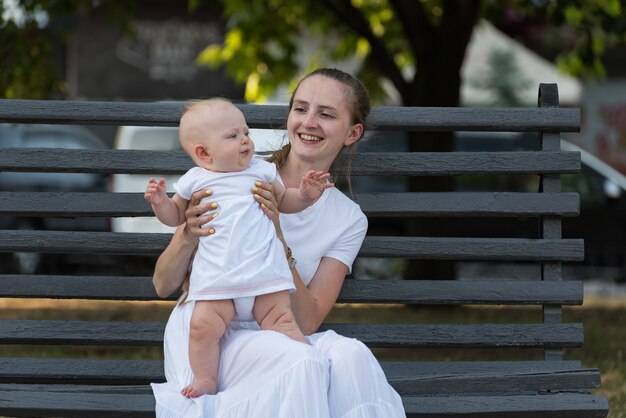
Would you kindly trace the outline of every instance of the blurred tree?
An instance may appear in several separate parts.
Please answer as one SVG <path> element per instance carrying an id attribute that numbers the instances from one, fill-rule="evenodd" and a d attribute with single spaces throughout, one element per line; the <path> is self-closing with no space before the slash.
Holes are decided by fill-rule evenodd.
<path id="1" fill-rule="evenodd" d="M 64 74 L 59 74 L 58 49 L 63 46 L 76 22 L 76 17 L 89 12 L 97 7 L 105 9 L 110 20 L 124 27 L 129 19 L 135 11 L 135 3 L 110 0 L 0 0 L 0 54 L 3 58 L 3 64 L 0 68 L 0 97 L 7 98 L 42 99 L 49 98 L 53 95 L 63 95 L 65 87 Z"/>

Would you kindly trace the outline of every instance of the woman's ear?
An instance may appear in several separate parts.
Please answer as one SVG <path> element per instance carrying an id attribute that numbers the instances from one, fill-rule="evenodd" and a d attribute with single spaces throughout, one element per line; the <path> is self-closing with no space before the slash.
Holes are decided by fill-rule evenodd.
<path id="1" fill-rule="evenodd" d="M 364 131 L 364 127 L 362 123 L 357 123 L 351 127 L 349 134 L 344 143 L 345 146 L 349 146 L 356 142 L 357 141 L 362 137 Z"/>
<path id="2" fill-rule="evenodd" d="M 194 146 L 194 153 L 197 158 L 202 161 L 206 162 L 210 164 L 212 162 L 212 158 L 208 151 L 208 150 L 205 145 L 201 144 L 198 144 Z"/>

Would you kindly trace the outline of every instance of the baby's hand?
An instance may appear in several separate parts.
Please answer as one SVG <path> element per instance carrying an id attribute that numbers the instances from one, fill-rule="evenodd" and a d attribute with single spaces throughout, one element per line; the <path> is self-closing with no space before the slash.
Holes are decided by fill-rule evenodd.
<path id="1" fill-rule="evenodd" d="M 161 204 L 163 202 L 168 198 L 165 187 L 165 180 L 166 179 L 162 178 L 157 182 L 154 178 L 150 178 L 144 195 L 144 199 L 152 204 L 157 205 Z"/>
<path id="2" fill-rule="evenodd" d="M 309 201 L 313 201 L 319 197 L 323 192 L 326 189 L 334 187 L 334 184 L 327 181 L 330 176 L 328 172 L 309 170 L 303 177 L 300 186 L 300 196 Z"/>

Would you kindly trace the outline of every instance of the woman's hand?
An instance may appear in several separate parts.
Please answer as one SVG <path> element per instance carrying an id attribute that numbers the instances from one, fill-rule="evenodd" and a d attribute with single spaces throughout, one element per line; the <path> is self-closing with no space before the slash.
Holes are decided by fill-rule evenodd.
<path id="1" fill-rule="evenodd" d="M 259 204 L 265 214 L 274 224 L 278 238 L 282 241 L 285 245 L 281 227 L 280 226 L 278 206 L 272 185 L 271 183 L 257 182 L 252 189 L 255 199 Z"/>
<path id="2" fill-rule="evenodd" d="M 212 194 L 210 190 L 201 190 L 193 194 L 185 214 L 187 220 L 185 224 L 178 227 L 174 234 L 170 243 L 157 260 L 153 277 L 153 284 L 159 297 L 167 297 L 177 291 L 183 283 L 189 270 L 189 266 L 198 244 L 199 237 L 210 235 L 215 232 L 212 228 L 202 228 L 217 216 L 217 212 L 210 212 L 205 215 L 206 211 L 213 211 L 218 207 L 216 202 L 199 203 L 203 198 Z"/>
<path id="3" fill-rule="evenodd" d="M 194 193 L 188 204 L 187 210 L 185 212 L 186 223 L 185 224 L 184 233 L 187 239 L 194 240 L 196 241 L 200 237 L 211 235 L 216 231 L 210 227 L 204 227 L 219 214 L 215 211 L 218 207 L 217 202 L 212 202 L 200 203 L 203 198 L 213 195 L 211 189 L 203 189 Z"/>

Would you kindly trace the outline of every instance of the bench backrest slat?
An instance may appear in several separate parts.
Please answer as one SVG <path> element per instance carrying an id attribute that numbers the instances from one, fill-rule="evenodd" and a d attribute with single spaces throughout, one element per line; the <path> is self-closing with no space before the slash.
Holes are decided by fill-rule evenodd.
<path id="1" fill-rule="evenodd" d="M 427 175 L 431 176 L 505 174 L 560 174 L 577 173 L 580 169 L 580 154 L 576 152 L 521 152 L 464 152 L 440 153 L 358 153 L 353 156 L 350 165 L 351 175 L 398 175 Z M 27 172 L 76 172 L 146 174 L 173 174 L 180 175 L 192 166 L 190 159 L 183 153 L 176 151 L 102 150 L 78 150 L 32 149 L 6 148 L 0 155 L 0 171 Z M 336 165 L 337 173 L 345 173 L 349 158 L 345 157 Z"/>
<path id="2" fill-rule="evenodd" d="M 367 122 L 375 129 L 379 130 L 460 131 L 534 131 L 541 130 L 561 132 L 577 132 L 580 128 L 580 113 L 578 109 L 558 108 L 490 108 L 488 113 L 478 108 L 464 107 L 381 107 L 373 108 Z M 181 113 L 181 103 L 145 103 L 81 101 L 29 100 L 13 100 L 1 99 L 0 104 L 0 121 L 23 123 L 103 124 L 122 125 L 177 126 Z M 272 128 L 277 129 L 285 125 L 288 108 L 282 105 L 238 105 L 244 114 L 249 126 L 253 128 Z"/>
<path id="3" fill-rule="evenodd" d="M 526 216 L 535 217 L 548 215 L 559 216 L 577 216 L 579 212 L 579 196 L 575 193 L 558 193 L 462 192 L 414 193 L 358 193 L 353 197 L 366 215 L 381 217 L 415 216 L 520 217 Z M 21 192 L 0 192 L 0 214 L 9 214 L 19 213 L 23 216 L 46 217 L 60 217 L 77 216 L 81 217 L 102 216 L 122 217 L 153 216 L 152 208 L 144 199 L 142 193 Z"/>
<path id="4" fill-rule="evenodd" d="M 536 261 L 549 260 L 583 261 L 583 241 L 579 239 L 553 239 L 493 238 L 406 237 L 366 236 L 359 255 L 365 257 L 390 257 L 419 259 L 424 258 L 455 260 L 530 260 Z M 4 251 L 33 252 L 67 252 L 81 254 L 95 253 L 106 254 L 160 254 L 169 242 L 171 235 L 159 233 L 125 233 L 7 230 L 0 237 L 0 248 Z"/>
<path id="5" fill-rule="evenodd" d="M 338 299 L 339 303 L 400 303 L 423 304 L 506 304 L 539 305 L 545 303 L 571 305 L 581 305 L 583 296 L 582 282 L 568 281 L 560 283 L 535 280 L 436 281 L 428 280 L 411 281 L 391 280 L 348 280 L 344 285 Z M 19 275 L 0 275 L 0 297 L 84 299 L 119 300 L 160 300 L 156 294 L 150 277 L 107 276 Z M 178 295 L 168 298 L 175 300 Z"/>

